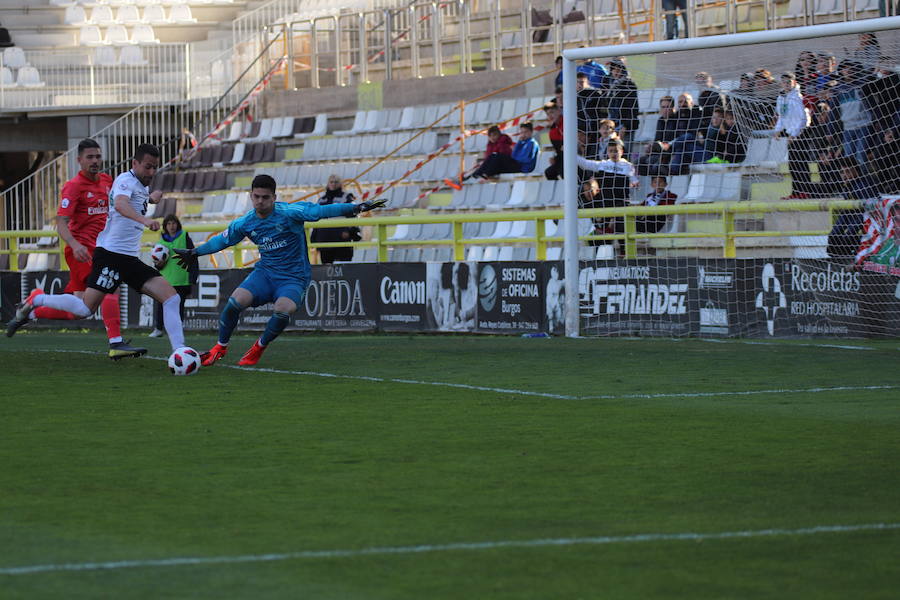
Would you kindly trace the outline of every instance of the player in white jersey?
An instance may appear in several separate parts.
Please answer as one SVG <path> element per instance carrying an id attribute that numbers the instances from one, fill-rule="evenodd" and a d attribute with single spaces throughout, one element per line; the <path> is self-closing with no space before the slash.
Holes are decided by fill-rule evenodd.
<path id="1" fill-rule="evenodd" d="M 139 292 L 150 296 L 163 305 L 164 325 L 173 349 L 184 346 L 183 326 L 179 310 L 180 298 L 174 288 L 154 269 L 139 259 L 140 238 L 145 227 L 156 232 L 160 227 L 160 223 L 146 216 L 147 204 L 158 202 L 163 194 L 158 191 L 150 193 L 148 185 L 159 167 L 160 150 L 151 144 L 142 144 L 136 149 L 131 169 L 116 178 L 110 192 L 109 211 L 105 228 L 99 233 L 92 261 L 93 265 L 83 297 L 79 298 L 71 294 L 47 295 L 49 294 L 31 295 L 16 310 L 16 320 L 26 319 L 34 306 L 46 306 L 67 311 L 84 318 L 95 312 L 106 294 L 114 293 L 122 281 Z M 122 358 L 110 349 L 110 359 Z"/>

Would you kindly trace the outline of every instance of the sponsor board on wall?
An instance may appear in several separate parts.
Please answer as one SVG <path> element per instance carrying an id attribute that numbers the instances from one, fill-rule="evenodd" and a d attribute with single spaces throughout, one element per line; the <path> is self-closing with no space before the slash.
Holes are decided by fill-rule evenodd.
<path id="1" fill-rule="evenodd" d="M 386 263 L 377 266 L 377 275 L 379 300 L 378 325 L 379 329 L 385 331 L 423 331 L 426 323 L 426 265 L 422 263 Z"/>
<path id="2" fill-rule="evenodd" d="M 489 333 L 522 333 L 537 332 L 542 329 L 542 298 L 541 280 L 538 263 L 510 262 L 478 262 L 478 286 L 477 331 Z"/>
<path id="3" fill-rule="evenodd" d="M 734 295 L 737 288 L 737 277 L 735 261 L 727 259 L 716 260 L 688 259 L 696 275 L 695 287 L 697 295 L 699 321 L 697 330 L 701 336 L 727 336 L 735 334 L 739 326 L 739 317 L 732 308 Z"/>
<path id="4" fill-rule="evenodd" d="M 292 319 L 293 327 L 300 329 L 345 330 L 375 330 L 379 303 L 376 278 L 372 277 L 373 269 L 371 265 L 361 264 L 336 264 L 313 266 L 311 280 L 305 296 Z M 271 315 L 271 305 L 264 311 L 266 322 Z"/>
<path id="5" fill-rule="evenodd" d="M 445 331 L 470 332 L 475 330 L 475 319 L 478 308 L 479 294 L 476 278 L 477 267 L 475 262 L 429 262 L 426 266 L 426 316 L 425 331 Z"/>
<path id="6" fill-rule="evenodd" d="M 582 333 L 589 335 L 689 335 L 698 321 L 692 274 L 688 259 L 670 259 L 666 260 L 636 260 L 602 261 L 582 264 L 579 276 L 579 302 Z"/>
<path id="7" fill-rule="evenodd" d="M 21 301 L 21 276 L 19 273 L 5 272 L 0 272 L 0 322 L 4 323 L 13 318 L 16 304 Z"/>
<path id="8" fill-rule="evenodd" d="M 560 261 L 550 261 L 539 263 L 541 269 L 543 320 L 542 331 L 555 335 L 565 335 L 566 297 L 564 263 Z"/>
<path id="9" fill-rule="evenodd" d="M 817 336 L 835 336 L 860 335 L 866 328 L 863 317 L 862 277 L 860 271 L 824 260 L 757 259 L 753 261 L 754 269 L 750 281 L 750 287 L 754 288 L 752 310 L 756 317 L 756 328 L 751 322 L 747 334 L 768 337 Z"/>

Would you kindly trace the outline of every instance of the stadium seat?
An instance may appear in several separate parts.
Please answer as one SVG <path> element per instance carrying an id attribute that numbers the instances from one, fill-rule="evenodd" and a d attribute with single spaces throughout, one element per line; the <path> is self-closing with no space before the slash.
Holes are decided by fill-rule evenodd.
<path id="1" fill-rule="evenodd" d="M 227 161 L 227 164 L 233 164 L 231 165 L 241 164 L 244 159 L 244 155 L 246 151 L 246 145 L 243 143 L 239 143 L 234 146 L 233 156 Z"/>
<path id="2" fill-rule="evenodd" d="M 144 7 L 143 18 L 143 22 L 153 25 L 166 24 L 170 22 L 169 18 L 167 16 L 163 6 L 156 4 L 151 4 Z"/>
<path id="3" fill-rule="evenodd" d="M 114 66 L 118 64 L 118 58 L 116 54 L 116 50 L 114 48 L 106 46 L 99 46 L 95 48 L 93 56 L 93 64 L 97 66 Z"/>
<path id="4" fill-rule="evenodd" d="M 7 88 L 14 87 L 16 86 L 16 82 L 11 70 L 7 67 L 3 66 L 0 70 L 0 85 Z"/>
<path id="5" fill-rule="evenodd" d="M 81 25 L 87 23 L 88 21 L 84 8 L 78 5 L 71 5 L 66 8 L 64 19 L 64 23 L 68 25 Z"/>
<path id="6" fill-rule="evenodd" d="M 80 28 L 79 37 L 79 42 L 81 45 L 90 46 L 105 45 L 100 28 L 95 25 L 84 25 Z"/>
<path id="7" fill-rule="evenodd" d="M 116 13 L 116 21 L 121 24 L 131 25 L 144 22 L 136 5 L 128 4 L 119 7 Z"/>
<path id="8" fill-rule="evenodd" d="M 228 134 L 224 139 L 224 141 L 233 142 L 237 142 L 240 138 L 243 126 L 243 122 L 235 120 L 231 123 Z"/>
<path id="9" fill-rule="evenodd" d="M 272 137 L 274 139 L 293 137 L 293 131 L 295 119 L 294 117 L 282 117 L 279 125 L 277 128 L 273 126 Z"/>
<path id="10" fill-rule="evenodd" d="M 120 64 L 136 66 L 149 64 L 148 62 L 144 57 L 142 47 L 129 45 L 122 48 L 120 55 Z"/>
<path id="11" fill-rule="evenodd" d="M 18 47 L 9 47 L 4 50 L 3 55 L 3 65 L 11 69 L 20 69 L 28 64 L 26 58 L 24 51 Z"/>
<path id="12" fill-rule="evenodd" d="M 106 31 L 105 43 L 109 45 L 123 46 L 132 43 L 129 38 L 128 31 L 124 25 L 110 25 Z"/>
<path id="13" fill-rule="evenodd" d="M 113 16 L 112 9 L 108 5 L 96 4 L 91 11 L 90 19 L 89 23 L 99 26 L 108 26 L 113 24 L 116 22 Z"/>
<path id="14" fill-rule="evenodd" d="M 354 135 L 361 132 L 366 123 L 366 119 L 368 111 L 357 111 L 355 115 L 353 123 L 350 129 L 346 130 L 334 131 L 332 135 L 341 136 Z"/>
<path id="15" fill-rule="evenodd" d="M 132 32 L 132 42 L 136 44 L 156 44 L 160 43 L 155 34 L 152 26 L 144 24 L 135 26 Z"/>
<path id="16" fill-rule="evenodd" d="M 17 77 L 17 86 L 24 87 L 33 88 L 45 86 L 45 82 L 43 82 L 37 69 L 31 66 L 26 66 L 19 69 Z"/>
<path id="17" fill-rule="evenodd" d="M 186 4 L 179 3 L 173 5 L 170 11 L 169 18 L 172 22 L 185 24 L 188 23 L 196 23 L 197 19 L 193 17 L 190 7 Z"/>

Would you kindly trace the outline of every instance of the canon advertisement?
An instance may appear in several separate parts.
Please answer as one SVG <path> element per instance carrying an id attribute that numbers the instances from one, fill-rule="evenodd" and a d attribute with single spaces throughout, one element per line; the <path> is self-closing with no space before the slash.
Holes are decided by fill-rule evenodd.
<path id="1" fill-rule="evenodd" d="M 380 265 L 377 271 L 379 309 L 378 318 L 378 329 L 385 331 L 421 331 L 425 329 L 426 318 L 426 307 L 428 299 L 426 284 L 426 264 L 422 263 L 405 264 L 401 263 L 389 263 Z"/>
<path id="2" fill-rule="evenodd" d="M 578 285 L 581 332 L 585 335 L 625 335 L 727 337 L 900 336 L 900 277 L 854 268 L 825 260 L 676 258 L 582 262 Z M 313 265 L 310 285 L 290 324 L 293 330 L 448 332 L 469 332 L 516 335 L 542 333 L 564 335 L 566 293 L 563 262 L 480 262 Z M 230 295 L 249 273 L 248 269 L 203 271 L 185 308 L 185 330 L 217 330 L 220 313 Z M 4 321 L 11 319 L 15 304 L 31 289 L 40 288 L 49 293 L 62 293 L 68 281 L 67 272 L 0 273 L 0 307 Z M 153 301 L 127 288 L 120 288 L 123 327 L 153 328 Z M 244 310 L 238 327 L 247 330 L 262 330 L 271 316 L 273 304 Z M 79 322 L 79 327 L 103 328 L 97 314 Z M 37 320 L 35 326 L 60 327 L 60 321 Z"/>

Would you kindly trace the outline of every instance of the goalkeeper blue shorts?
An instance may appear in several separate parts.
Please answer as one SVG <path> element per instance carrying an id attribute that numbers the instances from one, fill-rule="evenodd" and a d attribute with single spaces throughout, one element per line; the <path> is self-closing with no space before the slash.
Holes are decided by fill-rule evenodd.
<path id="1" fill-rule="evenodd" d="M 249 291 L 253 296 L 252 306 L 256 307 L 273 302 L 279 298 L 284 297 L 293 301 L 299 308 L 309 284 L 309 278 L 278 274 L 257 266 L 243 281 L 239 286 Z"/>

